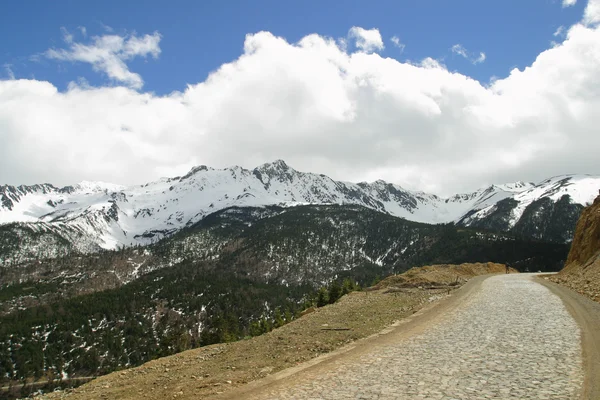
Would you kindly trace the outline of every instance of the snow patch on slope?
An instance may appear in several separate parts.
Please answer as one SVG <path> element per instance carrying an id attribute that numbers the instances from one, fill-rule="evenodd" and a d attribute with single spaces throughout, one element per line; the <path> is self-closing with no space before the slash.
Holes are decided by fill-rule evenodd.
<path id="1" fill-rule="evenodd" d="M 533 202 L 544 198 L 548 198 L 556 202 L 565 195 L 569 195 L 572 203 L 584 205 L 592 201 L 597 195 L 600 188 L 600 177 L 585 175 L 562 175 L 547 179 L 535 185 L 529 184 L 522 187 L 527 189 L 520 191 L 516 191 L 506 198 L 510 197 L 519 203 L 511 212 L 509 224 L 510 229 L 515 226 L 522 216 L 526 208 Z M 489 215 L 495 210 L 496 202 L 481 208 L 481 209 L 469 217 L 469 221 L 482 219 Z"/>
<path id="2" fill-rule="evenodd" d="M 535 185 L 522 182 L 490 186 L 471 193 L 460 194 L 447 198 L 421 192 L 413 192 L 383 181 L 354 183 L 335 181 L 324 175 L 298 172 L 280 160 L 249 170 L 239 167 L 215 169 L 204 166 L 193 167 L 184 177 L 164 178 L 146 184 L 127 187 L 100 182 L 82 182 L 74 186 L 59 188 L 49 185 L 19 186 L 0 186 L 0 224 L 18 222 L 60 224 L 71 227 L 104 248 L 112 249 L 125 245 L 146 244 L 159 240 L 199 221 L 211 213 L 231 207 L 279 205 L 289 207 L 307 204 L 344 204 L 359 205 L 417 222 L 432 223 L 459 222 L 467 213 L 472 218 L 487 215 L 497 202 L 510 197 L 519 202 L 514 217 L 516 222 L 528 204 L 542 197 L 549 197 L 555 201 L 565 194 L 571 195 L 573 201 L 582 204 L 592 200 L 600 187 L 600 178 L 582 175 L 554 177 Z"/>

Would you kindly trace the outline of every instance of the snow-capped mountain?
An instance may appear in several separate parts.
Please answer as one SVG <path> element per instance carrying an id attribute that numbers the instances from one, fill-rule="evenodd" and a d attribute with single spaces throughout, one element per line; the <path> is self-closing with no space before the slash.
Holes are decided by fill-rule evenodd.
<path id="1" fill-rule="evenodd" d="M 508 222 L 509 227 L 514 227 L 521 217 L 526 209 L 533 203 L 542 199 L 549 199 L 556 203 L 559 200 L 565 195 L 569 195 L 573 203 L 584 205 L 592 201 L 597 195 L 600 188 L 600 178 L 583 175 L 564 175 L 547 179 L 536 185 L 530 184 L 526 184 L 522 186 L 515 186 L 522 190 L 513 190 L 514 194 L 511 198 L 519 203 L 510 214 L 510 218 Z M 481 208 L 464 219 L 465 224 L 469 225 L 471 221 L 481 220 L 498 209 L 498 204 L 494 204 Z M 509 187 L 509 185 L 500 185 L 499 188 Z"/>
<path id="2" fill-rule="evenodd" d="M 399 186 L 381 181 L 370 183 L 354 183 L 335 181 L 324 175 L 296 171 L 280 160 L 250 170 L 239 167 L 215 169 L 204 166 L 195 167 L 182 177 L 166 178 L 142 185 L 127 187 L 99 182 L 83 182 L 77 185 L 58 188 L 48 184 L 28 186 L 0 186 L 0 224 L 20 223 L 20 228 L 36 226 L 40 229 L 55 229 L 67 242 L 76 237 L 82 250 L 94 248 L 94 245 L 107 249 L 153 242 L 178 231 L 199 221 L 207 215 L 232 206 L 256 206 L 277 205 L 288 207 L 304 204 L 347 204 L 358 205 L 414 221 L 428 223 L 441 223 L 456 222 L 466 226 L 480 227 L 482 222 L 496 215 L 500 206 L 509 205 L 502 208 L 504 223 L 501 230 L 509 230 L 515 227 L 530 207 L 545 198 L 555 204 L 564 195 L 570 195 L 569 204 L 581 205 L 592 200 L 600 188 L 600 177 L 570 175 L 552 178 L 537 184 L 520 182 L 502 185 L 495 185 L 469 193 L 443 198 L 435 195 L 406 190 Z"/>
<path id="3" fill-rule="evenodd" d="M 567 242 L 571 240 L 578 217 L 585 205 L 593 201 L 600 188 L 600 178 L 587 175 L 565 175 L 549 178 L 536 185 L 524 186 L 522 190 L 515 191 L 511 196 L 484 207 L 474 208 L 456 222 L 462 225 L 478 228 L 512 232 L 526 237 L 561 242 Z"/>

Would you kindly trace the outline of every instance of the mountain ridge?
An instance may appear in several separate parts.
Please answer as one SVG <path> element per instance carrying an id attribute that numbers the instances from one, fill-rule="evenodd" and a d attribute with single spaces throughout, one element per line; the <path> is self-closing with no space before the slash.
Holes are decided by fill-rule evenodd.
<path id="1" fill-rule="evenodd" d="M 217 169 L 202 165 L 192 168 L 187 174 L 180 177 L 166 178 L 140 185 L 124 186 L 101 182 L 84 181 L 76 185 L 59 188 L 49 184 L 11 186 L 7 185 L 0 186 L 0 225 L 20 224 L 35 229 L 55 230 L 57 236 L 70 240 L 71 232 L 77 232 L 85 246 L 81 246 L 84 250 L 97 248 L 114 249 L 124 246 L 145 245 L 160 240 L 196 223 L 213 212 L 231 207 L 254 207 L 340 204 L 358 205 L 416 222 L 431 223 L 456 223 L 460 225 L 487 228 L 494 226 L 504 232 L 514 228 L 531 205 L 541 199 L 550 199 L 553 205 L 564 195 L 570 196 L 567 214 L 575 214 L 575 221 L 584 204 L 594 198 L 589 194 L 600 189 L 600 177 L 585 175 L 564 175 L 547 179 L 537 184 L 521 182 L 489 186 L 470 193 L 457 194 L 446 198 L 422 192 L 406 190 L 400 186 L 380 180 L 371 183 L 363 182 L 356 183 L 336 181 L 322 174 L 299 172 L 280 160 L 258 166 L 251 170 L 237 166 L 221 169 Z M 572 235 L 570 228 L 560 228 L 561 232 L 555 234 L 549 239 L 568 241 Z M 523 229 L 535 238 L 544 239 L 544 233 Z M 551 204 L 536 204 L 536 208 L 549 213 Z M 569 216 L 566 226 L 574 225 L 573 216 Z M 504 211 L 498 209 L 510 202 Z"/>

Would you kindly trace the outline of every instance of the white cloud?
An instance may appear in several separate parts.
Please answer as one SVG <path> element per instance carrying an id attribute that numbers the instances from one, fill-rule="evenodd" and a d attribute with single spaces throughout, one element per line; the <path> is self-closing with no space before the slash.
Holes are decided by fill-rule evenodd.
<path id="1" fill-rule="evenodd" d="M 367 53 L 370 53 L 382 50 L 384 49 L 384 44 L 380 33 L 378 29 L 374 28 L 369 30 L 359 27 L 353 26 L 349 31 L 348 37 L 355 39 L 356 47 L 362 50 Z"/>
<path id="2" fill-rule="evenodd" d="M 562 3 L 563 8 L 566 7 L 574 6 L 577 2 L 577 0 L 563 0 Z"/>
<path id="3" fill-rule="evenodd" d="M 401 42 L 398 36 L 392 36 L 390 40 L 394 45 L 395 47 L 399 48 L 401 53 L 403 52 L 406 46 L 405 44 L 401 43 Z"/>
<path id="4" fill-rule="evenodd" d="M 15 78 L 14 72 L 12 70 L 12 65 L 7 63 L 3 64 L 3 65 L 5 73 L 9 80 L 14 80 Z"/>
<path id="5" fill-rule="evenodd" d="M 161 51 L 159 44 L 162 36 L 157 32 L 140 37 L 133 35 L 126 36 L 112 35 L 94 36 L 88 44 L 74 42 L 73 37 L 65 28 L 61 28 L 65 42 L 70 45 L 68 49 L 49 49 L 44 54 L 48 58 L 60 61 L 91 63 L 93 70 L 105 73 L 109 78 L 135 89 L 142 89 L 143 81 L 139 74 L 131 72 L 127 66 L 126 62 L 136 57 L 145 57 L 149 55 L 157 59 Z"/>
<path id="6" fill-rule="evenodd" d="M 600 0 L 589 0 L 584 12 L 584 16 L 583 23 L 590 26 L 597 25 L 600 21 Z"/>
<path id="7" fill-rule="evenodd" d="M 61 27 L 60 29 L 63 37 L 63 41 L 68 44 L 71 44 L 73 41 L 73 36 L 65 27 Z"/>
<path id="8" fill-rule="evenodd" d="M 109 33 L 113 33 L 114 31 L 114 29 L 110 26 L 106 25 L 101 22 L 99 23 L 102 28 L 107 32 Z"/>
<path id="9" fill-rule="evenodd" d="M 486 54 L 483 52 L 481 52 L 477 55 L 470 54 L 464 46 L 460 44 L 454 44 L 451 48 L 452 53 L 456 54 L 468 60 L 475 65 L 482 63 L 486 60 Z"/>
<path id="10" fill-rule="evenodd" d="M 416 65 L 425 69 L 446 69 L 446 66 L 438 60 L 434 59 L 430 57 L 423 59 L 420 63 L 416 64 Z"/>
<path id="11" fill-rule="evenodd" d="M 240 57 L 214 71 L 205 81 L 190 85 L 184 91 L 162 96 L 121 87 L 90 87 L 84 84 L 73 84 L 63 93 L 50 83 L 36 80 L 0 80 L 0 182 L 15 184 L 41 182 L 69 184 L 85 179 L 111 181 L 118 183 L 142 183 L 166 175 L 183 175 L 191 165 L 205 164 L 218 167 L 238 164 L 249 168 L 281 157 L 297 169 L 329 174 L 332 178 L 355 181 L 381 178 L 412 188 L 445 194 L 473 189 L 486 184 L 519 180 L 534 181 L 564 173 L 600 173 L 600 136 L 597 131 L 600 119 L 600 28 L 579 24 L 570 28 L 566 41 L 539 54 L 531 65 L 484 84 L 445 67 L 431 58 L 414 65 L 362 51 L 344 51 L 335 40 L 316 35 L 307 36 L 294 45 L 265 31 L 247 36 Z M 129 47 L 119 41 L 120 54 L 145 50 L 148 46 L 133 42 Z"/>
<path id="12" fill-rule="evenodd" d="M 468 59 L 467 50 L 460 44 L 456 44 L 451 47 L 451 51 L 455 54 L 456 54 Z"/>
<path id="13" fill-rule="evenodd" d="M 478 64 L 483 63 L 486 59 L 486 55 L 484 52 L 480 52 L 480 55 L 476 58 L 472 60 L 473 65 L 474 64 Z"/>
<path id="14" fill-rule="evenodd" d="M 78 30 L 79 29 L 81 33 L 84 38 L 87 37 L 87 30 L 85 26 L 78 26 Z"/>
<path id="15" fill-rule="evenodd" d="M 558 36 L 563 36 L 564 32 L 565 31 L 564 26 L 559 26 L 553 34 L 553 36 L 557 37 Z"/>

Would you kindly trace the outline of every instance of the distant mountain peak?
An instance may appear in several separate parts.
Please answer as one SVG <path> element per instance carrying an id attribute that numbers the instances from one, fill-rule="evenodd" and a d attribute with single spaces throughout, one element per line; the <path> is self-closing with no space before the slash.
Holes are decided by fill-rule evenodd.
<path id="1" fill-rule="evenodd" d="M 198 166 L 192 167 L 188 173 L 178 179 L 181 181 L 185 180 L 191 177 L 200 172 L 204 171 L 208 171 L 210 169 L 205 165 L 200 165 Z"/>
<path id="2" fill-rule="evenodd" d="M 257 169 L 267 171 L 274 171 L 285 172 L 291 170 L 295 170 L 289 166 L 285 161 L 281 159 L 277 159 L 277 160 L 260 165 Z"/>
<path id="3" fill-rule="evenodd" d="M 490 188 L 494 188 L 509 192 L 520 192 L 531 188 L 535 186 L 535 184 L 533 183 L 521 181 L 516 181 L 516 182 L 501 184 L 495 184 L 490 186 Z"/>
<path id="4" fill-rule="evenodd" d="M 301 204 L 340 204 L 361 206 L 413 221 L 433 224 L 455 222 L 468 226 L 474 225 L 492 215 L 507 229 L 513 229 L 529 205 L 542 198 L 555 203 L 568 194 L 573 204 L 583 204 L 594 199 L 600 188 L 600 178 L 582 175 L 555 177 L 535 185 L 523 182 L 489 186 L 473 192 L 444 197 L 408 190 L 382 180 L 371 183 L 356 183 L 336 181 L 324 175 L 297 171 L 279 159 L 248 170 L 237 166 L 221 169 L 215 169 L 202 165 L 194 167 L 183 177 L 164 178 L 157 181 L 128 187 L 101 182 L 86 181 L 60 189 L 49 184 L 26 186 L 0 186 L 0 224 L 17 222 L 67 225 L 90 238 L 99 246 L 109 248 L 125 245 L 147 244 L 198 222 L 211 213 L 231 207 L 262 207 L 275 205 L 291 207 Z M 502 210 L 497 210 L 499 203 L 507 202 Z"/>
<path id="5" fill-rule="evenodd" d="M 115 184 L 99 181 L 88 181 L 84 180 L 73 186 L 73 190 L 84 193 L 112 192 L 116 192 L 124 190 L 126 186 Z"/>

